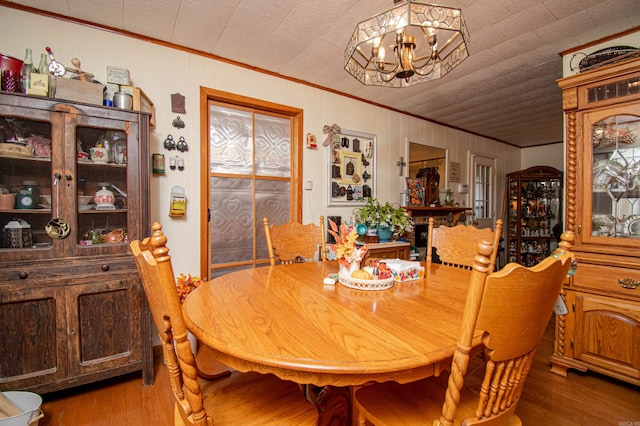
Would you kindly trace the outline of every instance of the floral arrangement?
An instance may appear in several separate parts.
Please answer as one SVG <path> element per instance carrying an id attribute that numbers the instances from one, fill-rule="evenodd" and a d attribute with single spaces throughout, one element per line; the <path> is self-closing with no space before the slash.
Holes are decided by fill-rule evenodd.
<path id="1" fill-rule="evenodd" d="M 400 235 L 405 232 L 411 232 L 414 228 L 413 220 L 407 211 L 399 205 L 391 205 L 388 201 L 383 205 L 375 198 L 369 197 L 365 206 L 355 210 L 355 219 L 357 223 L 362 223 L 371 228 L 379 227 L 384 228 L 391 228 L 394 234 Z"/>
<path id="2" fill-rule="evenodd" d="M 207 281 L 197 276 L 193 276 L 189 274 L 185 275 L 181 273 L 176 279 L 176 287 L 179 298 L 181 303 L 185 303 L 184 302 L 186 298 L 192 291 L 206 282 Z"/>
<path id="3" fill-rule="evenodd" d="M 328 231 L 335 239 L 336 243 L 330 246 L 336 254 L 336 258 L 347 267 L 354 262 L 361 262 L 367 253 L 367 246 L 362 246 L 358 247 L 356 241 L 359 235 L 355 227 L 351 225 L 347 227 L 344 223 L 339 227 L 331 220 L 329 218 L 330 229 Z"/>

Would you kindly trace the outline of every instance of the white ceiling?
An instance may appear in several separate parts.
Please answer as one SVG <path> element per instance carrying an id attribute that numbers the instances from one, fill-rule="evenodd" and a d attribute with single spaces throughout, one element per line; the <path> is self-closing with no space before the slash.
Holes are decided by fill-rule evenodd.
<path id="1" fill-rule="evenodd" d="M 523 147 L 558 142 L 563 138 L 561 93 L 554 81 L 562 76 L 561 52 L 640 25 L 640 0 L 439 0 L 437 4 L 461 8 L 471 37 L 470 57 L 442 79 L 403 89 L 364 86 L 343 69 L 345 47 L 357 23 L 393 6 L 392 0 L 12 0 L 16 3 L 178 44 L 325 87 L 447 125 Z"/>

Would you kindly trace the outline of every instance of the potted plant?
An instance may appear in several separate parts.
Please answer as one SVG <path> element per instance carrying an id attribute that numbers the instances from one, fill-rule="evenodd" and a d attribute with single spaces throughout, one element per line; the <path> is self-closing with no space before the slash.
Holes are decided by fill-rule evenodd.
<path id="1" fill-rule="evenodd" d="M 392 205 L 388 202 L 382 204 L 375 198 L 369 197 L 365 206 L 355 210 L 355 219 L 356 223 L 364 224 L 369 228 L 377 228 L 380 241 L 387 241 L 392 238 L 381 238 L 380 234 L 386 231 L 397 237 L 403 233 L 413 231 L 413 220 L 406 210 L 397 204 Z"/>

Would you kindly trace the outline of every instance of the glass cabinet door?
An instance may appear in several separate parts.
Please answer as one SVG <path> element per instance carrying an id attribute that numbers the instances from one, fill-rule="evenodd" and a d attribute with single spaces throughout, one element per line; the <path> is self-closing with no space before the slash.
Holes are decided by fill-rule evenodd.
<path id="1" fill-rule="evenodd" d="M 586 241 L 596 237 L 599 243 L 621 244 L 620 238 L 625 239 L 634 246 L 640 238 L 640 155 L 640 144 L 637 139 L 640 128 L 640 116 L 626 113 L 619 113 L 614 109 L 607 113 L 595 112 L 585 115 L 585 132 L 584 137 L 590 139 L 590 143 L 584 145 L 592 148 L 591 170 L 585 170 L 587 190 L 592 194 L 591 205 L 586 209 L 583 225 L 588 229 L 582 230 Z"/>
<path id="2" fill-rule="evenodd" d="M 14 106 L 0 105 L 0 226 L 2 230 L 0 241 L 0 251 L 5 260 L 22 260 L 26 258 L 46 258 L 55 256 L 62 247 L 62 243 L 51 239 L 45 232 L 46 225 L 53 219 L 52 205 L 55 201 L 52 197 L 52 176 L 54 168 L 60 168 L 62 160 L 62 148 L 52 144 L 52 140 L 60 140 L 59 124 L 62 118 L 58 113 Z"/>
<path id="3" fill-rule="evenodd" d="M 73 209 L 69 214 L 74 216 L 76 227 L 71 236 L 74 244 L 69 244 L 70 254 L 86 254 L 87 251 L 104 253 L 121 252 L 128 241 L 129 215 L 128 205 L 129 185 L 129 177 L 127 172 L 129 144 L 137 142 L 138 124 L 130 122 L 86 116 L 79 116 L 69 120 L 66 127 L 66 134 L 74 134 L 75 149 L 67 155 L 68 161 L 75 163 L 76 172 L 72 191 L 68 196 L 68 200 Z"/>
<path id="4" fill-rule="evenodd" d="M 53 104 L 48 100 L 12 96 L 4 97 L 0 109 L 0 225 L 2 233 L 0 240 L 0 252 L 6 261 L 57 258 L 67 256 L 114 254 L 126 253 L 129 229 L 139 232 L 139 214 L 129 214 L 133 210 L 138 211 L 142 198 L 148 195 L 130 189 L 140 186 L 139 170 L 128 174 L 129 164 L 144 164 L 140 157 L 140 128 L 137 115 L 116 111 L 103 112 L 103 108 L 94 108 L 86 113 L 68 104 Z"/>
<path id="5" fill-rule="evenodd" d="M 559 175 L 555 178 L 542 176 L 537 177 L 515 174 L 509 176 L 508 182 L 509 208 L 507 219 L 507 233 L 508 262 L 517 262 L 529 267 L 538 263 L 554 251 L 557 246 L 557 239 L 555 234 L 560 230 L 556 229 L 560 219 L 560 198 L 561 184 Z"/>

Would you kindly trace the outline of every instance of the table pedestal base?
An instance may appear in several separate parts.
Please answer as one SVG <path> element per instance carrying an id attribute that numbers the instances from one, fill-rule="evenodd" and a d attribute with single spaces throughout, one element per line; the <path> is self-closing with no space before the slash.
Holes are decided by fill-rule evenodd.
<path id="1" fill-rule="evenodd" d="M 319 387 L 311 385 L 301 385 L 304 391 L 308 400 L 315 406 L 319 414 L 318 426 L 352 425 L 351 413 L 352 408 L 350 391 L 348 387 L 341 387 L 329 386 Z"/>

